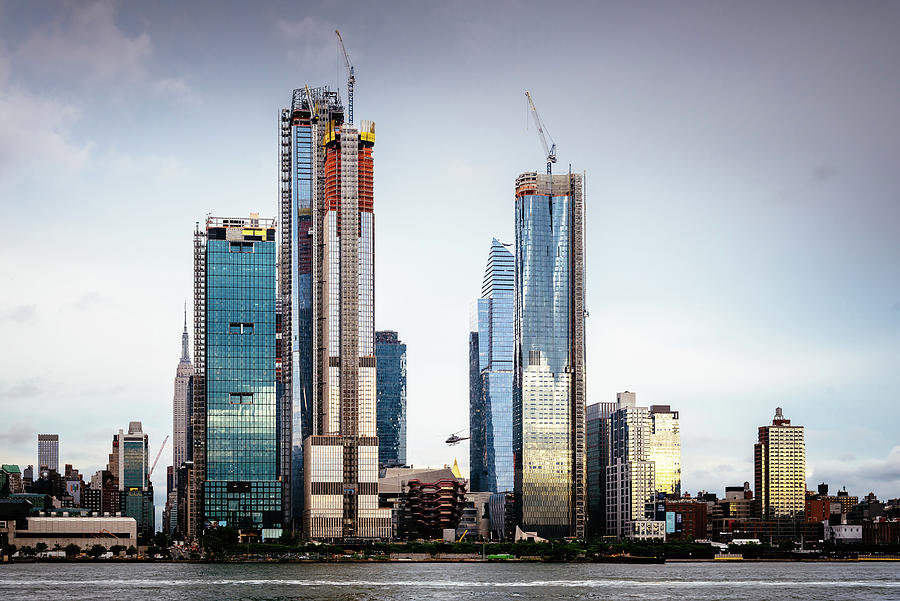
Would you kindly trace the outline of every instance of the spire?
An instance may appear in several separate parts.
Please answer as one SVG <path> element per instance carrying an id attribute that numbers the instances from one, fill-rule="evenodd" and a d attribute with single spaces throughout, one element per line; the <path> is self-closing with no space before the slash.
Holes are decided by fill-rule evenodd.
<path id="1" fill-rule="evenodd" d="M 184 328 L 182 336 L 182 351 L 181 362 L 186 363 L 190 363 L 191 361 L 189 353 L 189 338 L 187 328 L 187 321 L 186 302 L 185 300 L 184 315 Z"/>

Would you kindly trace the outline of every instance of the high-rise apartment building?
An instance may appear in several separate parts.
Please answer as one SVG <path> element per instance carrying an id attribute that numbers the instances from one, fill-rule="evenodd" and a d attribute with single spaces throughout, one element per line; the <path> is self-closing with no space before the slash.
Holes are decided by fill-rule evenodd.
<path id="1" fill-rule="evenodd" d="M 281 301 L 284 308 L 283 330 L 292 342 L 283 346 L 282 375 L 285 411 L 291 406 L 291 501 L 294 524 L 302 506 L 303 530 L 309 537 L 322 539 L 390 537 L 390 510 L 379 510 L 377 496 L 378 446 L 376 419 L 376 376 L 374 330 L 374 247 L 373 168 L 374 124 L 364 121 L 360 128 L 344 122 L 344 110 L 337 93 L 326 88 L 295 89 L 290 108 L 281 111 Z"/>
<path id="2" fill-rule="evenodd" d="M 515 330 L 513 420 L 513 447 L 518 519 L 523 529 L 537 532 L 541 537 L 585 536 L 586 517 L 584 329 L 584 272 L 582 175 L 578 174 L 549 175 L 532 172 L 520 175 L 516 180 L 515 219 Z"/>
<path id="3" fill-rule="evenodd" d="M 142 431 L 142 424 L 138 421 L 131 421 L 126 432 L 121 429 L 113 437 L 113 451 L 116 456 L 113 467 L 118 471 L 115 480 L 118 486 L 122 515 L 135 518 L 138 530 L 150 533 L 155 532 L 155 511 L 153 499 L 153 488 L 149 478 L 149 436 Z"/>
<path id="4" fill-rule="evenodd" d="M 783 418 L 782 407 L 778 407 L 771 425 L 758 427 L 758 441 L 754 446 L 755 481 L 757 510 L 763 519 L 788 519 L 800 521 L 804 519 L 806 488 L 804 427 L 792 425 L 791 420 Z"/>
<path id="5" fill-rule="evenodd" d="M 676 498 L 681 498 L 681 447 L 679 417 L 679 412 L 671 410 L 670 405 L 650 405 L 650 448 L 648 457 L 650 461 L 654 462 L 655 470 L 655 491 Z"/>
<path id="6" fill-rule="evenodd" d="M 655 484 L 655 465 L 649 459 L 651 447 L 651 420 L 649 408 L 637 406 L 635 393 L 626 391 L 618 394 L 616 408 L 609 416 L 608 427 L 609 460 L 606 470 L 606 534 L 623 537 L 629 532 L 629 523 L 647 520 L 654 518 Z"/>
<path id="7" fill-rule="evenodd" d="M 38 471 L 48 470 L 59 471 L 58 451 L 59 447 L 59 438 L 58 434 L 38 434 Z"/>
<path id="8" fill-rule="evenodd" d="M 588 532 L 590 536 L 597 537 L 604 535 L 606 530 L 606 469 L 609 464 L 609 417 L 616 408 L 616 402 L 599 402 L 586 406 L 586 459 L 588 514 Z"/>
<path id="9" fill-rule="evenodd" d="M 249 218 L 208 218 L 204 228 L 197 227 L 194 238 L 195 366 L 193 403 L 194 479 L 193 495 L 195 502 L 192 537 L 205 527 L 226 526 L 238 529 L 243 540 L 278 538 L 283 530 L 279 402 L 276 391 L 276 229 L 274 221 L 251 214 Z"/>
<path id="10" fill-rule="evenodd" d="M 406 344 L 400 341 L 396 331 L 377 331 L 375 335 L 376 377 L 377 432 L 379 443 L 379 464 L 384 467 L 394 467 L 406 465 L 407 417 L 407 387 Z"/>
<path id="11" fill-rule="evenodd" d="M 470 344 L 470 490 L 475 491 L 505 492 L 514 490 L 513 437 L 514 297 L 515 258 L 505 245 L 495 238 L 492 243 L 483 281 L 481 297 L 476 301 Z"/>
<path id="12" fill-rule="evenodd" d="M 190 356 L 189 347 L 189 337 L 187 329 L 187 313 L 185 308 L 184 327 L 182 335 L 182 353 L 176 371 L 176 375 L 174 383 L 173 410 L 173 428 L 172 443 L 173 471 L 177 487 L 177 468 L 186 460 L 192 459 L 191 423 L 192 409 L 192 385 L 193 367 Z"/>

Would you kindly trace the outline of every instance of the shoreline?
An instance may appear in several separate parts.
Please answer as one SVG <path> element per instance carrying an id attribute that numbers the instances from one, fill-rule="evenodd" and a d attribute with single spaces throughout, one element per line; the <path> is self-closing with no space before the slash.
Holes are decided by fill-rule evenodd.
<path id="1" fill-rule="evenodd" d="M 624 565 L 646 565 L 655 563 L 662 566 L 662 562 L 577 561 L 558 561 L 535 558 L 496 559 L 454 558 L 409 559 L 359 559 L 347 558 L 327 560 L 315 559 L 241 559 L 232 558 L 221 560 L 195 559 L 174 560 L 168 559 L 125 559 L 81 559 L 37 558 L 28 560 L 0 561 L 0 566 L 24 564 L 51 564 L 55 563 L 78 564 L 265 564 L 331 564 L 418 563 L 515 564 L 522 563 Z M 688 558 L 666 559 L 664 563 L 716 563 L 720 564 L 741 563 L 835 563 L 900 562 L 900 557 L 868 557 L 864 558 L 824 558 L 792 559 L 788 558 L 754 559 L 732 558 L 724 559 Z"/>

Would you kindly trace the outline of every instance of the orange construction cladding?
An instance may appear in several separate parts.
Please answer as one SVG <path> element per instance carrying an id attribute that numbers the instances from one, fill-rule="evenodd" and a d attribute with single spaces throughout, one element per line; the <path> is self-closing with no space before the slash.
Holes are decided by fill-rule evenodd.
<path id="1" fill-rule="evenodd" d="M 324 167 L 325 175 L 324 195 L 327 209 L 338 213 L 338 235 L 340 235 L 341 189 L 341 179 L 340 175 L 341 167 L 340 149 L 338 145 L 327 147 Z M 374 206 L 374 185 L 373 181 L 374 167 L 372 148 L 367 146 L 359 149 L 358 160 L 358 181 L 357 186 L 358 194 L 359 212 L 373 212 Z"/>

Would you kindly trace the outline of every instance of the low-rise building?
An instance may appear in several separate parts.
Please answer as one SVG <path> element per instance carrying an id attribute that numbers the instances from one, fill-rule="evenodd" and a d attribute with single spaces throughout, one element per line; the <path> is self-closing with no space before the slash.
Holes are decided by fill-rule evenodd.
<path id="1" fill-rule="evenodd" d="M 464 536 L 468 539 L 475 539 L 490 540 L 490 534 L 489 501 L 493 493 L 489 492 L 468 492 L 465 496 L 465 502 L 459 524 L 456 529 L 456 538 L 458 539 Z"/>
<path id="2" fill-rule="evenodd" d="M 824 540 L 839 543 L 858 543 L 863 541 L 863 525 L 849 524 L 831 524 L 825 523 L 823 532 Z"/>
<path id="3" fill-rule="evenodd" d="M 22 520 L 7 520 L 4 526 L 0 526 L 0 533 L 5 534 L 9 544 L 20 547 L 27 546 L 33 547 L 39 543 L 45 543 L 51 550 L 57 545 L 64 547 L 70 544 L 75 544 L 82 548 L 89 548 L 96 544 L 101 544 L 108 548 L 114 545 L 137 546 L 137 524 L 135 518 L 125 517 L 71 517 L 64 514 L 63 517 L 27 517 Z"/>
<path id="4" fill-rule="evenodd" d="M 654 520 L 638 520 L 625 522 L 625 537 L 634 540 L 660 540 L 665 541 L 666 537 L 666 522 Z"/>
<path id="5" fill-rule="evenodd" d="M 690 500 L 672 501 L 666 500 L 665 505 L 667 524 L 666 533 L 668 538 L 703 540 L 708 538 L 707 519 L 707 503 Z M 674 524 L 667 523 L 671 512 Z"/>

